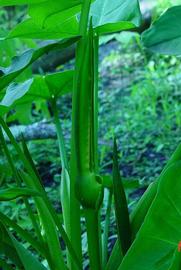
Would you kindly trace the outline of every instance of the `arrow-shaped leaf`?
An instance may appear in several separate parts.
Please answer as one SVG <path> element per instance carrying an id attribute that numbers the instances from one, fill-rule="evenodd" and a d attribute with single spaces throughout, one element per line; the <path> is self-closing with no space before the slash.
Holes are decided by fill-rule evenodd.
<path id="1" fill-rule="evenodd" d="M 0 68 L 0 74 L 3 74 L 0 78 L 0 91 L 4 88 L 11 82 L 19 75 L 29 66 L 40 57 L 44 54 L 49 52 L 50 51 L 59 49 L 63 49 L 70 46 L 78 40 L 78 37 L 74 37 L 76 38 L 67 39 L 44 46 L 35 50 L 29 50 L 20 56 L 14 58 L 12 63 L 10 67 L 4 68 Z"/>

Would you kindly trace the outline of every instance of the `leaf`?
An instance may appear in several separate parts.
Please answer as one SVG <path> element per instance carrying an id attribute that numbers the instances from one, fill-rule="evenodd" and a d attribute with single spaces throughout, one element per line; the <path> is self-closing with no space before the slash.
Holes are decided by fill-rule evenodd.
<path id="1" fill-rule="evenodd" d="M 6 201 L 13 200 L 20 197 L 35 196 L 40 196 L 42 195 L 38 192 L 32 189 L 22 188 L 7 188 L 9 189 L 0 190 L 0 201 Z"/>
<path id="2" fill-rule="evenodd" d="M 49 74 L 44 77 L 45 81 L 48 86 L 51 93 L 52 94 L 56 97 L 58 97 L 68 93 L 72 91 L 73 85 L 73 79 L 74 71 L 72 70 L 68 70 L 70 71 L 59 72 L 51 74 Z"/>
<path id="3" fill-rule="evenodd" d="M 83 1 L 78 0 L 58 1 L 47 0 L 46 2 L 34 4 L 29 7 L 28 13 L 35 23 L 41 26 L 46 27 L 46 26 L 50 28 L 53 25 L 57 25 L 68 19 L 72 17 L 79 12 L 80 12 L 81 6 L 81 2 Z"/>
<path id="4" fill-rule="evenodd" d="M 46 254 L 48 254 L 47 249 L 44 248 L 44 245 L 35 239 L 25 230 L 20 227 L 16 222 L 9 218 L 7 216 L 0 212 L 0 219 L 1 221 L 0 226 L 2 223 L 4 227 L 10 228 L 17 233 L 21 238 L 27 242 L 37 251 L 43 256 L 45 257 L 49 256 Z M 7 236 L 5 233 L 5 240 L 3 239 L 4 242 L 8 243 L 9 247 L 5 247 L 8 252 L 9 248 L 13 249 L 10 240 L 7 240 Z M 16 258 L 16 253 L 14 256 L 14 261 Z M 17 260 L 17 264 L 18 262 L 20 260 Z M 11 256 L 13 255 L 12 253 Z M 6 254 L 8 254 L 7 252 Z"/>
<path id="5" fill-rule="evenodd" d="M 20 105 L 30 103 L 39 99 L 50 100 L 52 97 L 57 98 L 72 91 L 73 85 L 73 76 L 74 72 L 71 70 L 69 71 L 59 72 L 42 76 L 38 75 L 33 78 L 22 83 L 16 84 L 14 83 L 10 85 L 7 89 L 6 93 L 0 104 L 3 105 L 2 110 L 2 114 L 7 112 L 8 108 L 6 107 L 11 107 L 16 105 Z M 0 114 L 1 112 L 1 106 L 0 108 Z"/>
<path id="6" fill-rule="evenodd" d="M 13 268 L 9 265 L 2 259 L 0 257 L 0 268 L 1 266 L 3 270 L 13 270 Z"/>
<path id="7" fill-rule="evenodd" d="M 168 269 L 172 261 L 173 256 L 181 237 L 181 229 L 179 225 L 181 216 L 181 199 L 180 195 L 181 183 L 181 161 L 178 161 L 168 167 L 164 172 L 160 180 L 158 188 L 157 194 L 148 212 L 144 222 L 138 233 L 136 238 L 132 245 L 127 254 L 124 258 L 122 263 L 118 269 L 121 270 L 125 270 L 129 269 L 136 270 L 144 270 L 146 269 L 153 270 L 157 269 L 162 270 Z"/>
<path id="8" fill-rule="evenodd" d="M 117 223 L 118 233 L 121 249 L 122 254 L 124 255 L 127 251 L 131 243 L 131 231 L 130 226 L 129 215 L 126 197 L 121 179 L 119 170 L 118 159 L 117 148 L 116 139 L 114 139 L 114 143 L 113 162 L 113 190 L 115 206 L 116 219 Z"/>
<path id="9" fill-rule="evenodd" d="M 90 14 L 93 18 L 93 26 L 99 34 L 111 33 L 112 32 L 130 29 L 140 25 L 141 19 L 141 14 L 138 1 L 136 0 L 122 0 L 116 1 L 118 0 L 112 0 L 111 2 L 108 0 L 96 0 L 92 5 Z"/>
<path id="10" fill-rule="evenodd" d="M 0 223 L 0 233 L 1 237 L 0 242 L 0 254 L 5 256 L 8 257 L 20 270 L 23 267 L 20 259 L 15 248 L 14 247 L 10 238 L 4 226 Z M 4 269 L 4 263 L 2 262 L 0 262 L 0 264 L 3 268 Z M 2 263 L 2 265 L 1 264 Z"/>
<path id="11" fill-rule="evenodd" d="M 18 5 L 33 4 L 38 3 L 47 2 L 47 0 L 0 0 L 0 6 L 9 6 Z"/>
<path id="12" fill-rule="evenodd" d="M 2 116 L 6 113 L 8 112 L 9 108 L 0 104 L 0 116 Z"/>
<path id="13" fill-rule="evenodd" d="M 18 242 L 12 234 L 8 231 L 8 233 L 11 239 L 18 254 L 21 260 L 25 270 L 30 270 L 34 269 L 39 270 L 46 270 L 46 268 L 38 261 L 36 257 L 31 254 L 22 244 Z"/>
<path id="14" fill-rule="evenodd" d="M 157 192 L 158 184 L 163 174 L 169 166 L 175 163 L 176 162 L 181 160 L 181 144 L 178 145 L 178 146 L 167 163 L 158 179 L 152 184 L 149 187 L 143 195 L 140 200 L 131 214 L 130 219 L 131 223 L 132 239 L 133 241 L 135 237 L 140 228 L 143 223 L 149 209 L 155 197 Z M 107 266 L 106 265 L 106 270 L 117 270 L 117 269 L 121 262 L 120 253 L 120 249 L 119 245 L 118 240 L 117 240 L 111 253 Z"/>
<path id="15" fill-rule="evenodd" d="M 78 37 L 75 38 L 67 39 L 44 46 L 35 50 L 29 50 L 20 56 L 14 58 L 11 65 L 9 67 L 5 68 L 0 68 L 0 73 L 4 74 L 0 77 L 0 91 L 4 88 L 11 82 L 29 66 L 40 57 L 44 54 L 49 52 L 50 51 L 59 49 L 63 49 L 71 45 L 77 41 Z"/>
<path id="16" fill-rule="evenodd" d="M 13 29 L 10 32 L 7 36 L 6 39 L 17 38 L 24 38 L 49 40 L 56 39 L 65 38 L 69 38 L 74 36 L 78 36 L 79 32 L 78 31 L 78 23 L 75 17 L 71 17 L 64 21 L 63 21 L 59 24 L 54 24 L 50 27 L 46 26 L 41 26 L 35 23 L 33 19 L 29 18 L 19 24 Z"/>
<path id="17" fill-rule="evenodd" d="M 178 253 L 178 248 L 176 248 L 175 253 L 173 257 L 173 260 L 168 270 L 180 270 L 181 268 L 181 254 L 179 251 Z"/>
<path id="18" fill-rule="evenodd" d="M 145 47 L 152 51 L 164 54 L 176 55 L 180 55 L 181 53 L 181 33 L 180 29 L 181 21 L 181 6 L 176 6 L 167 10 L 159 19 L 155 21 L 149 29 L 142 34 L 142 40 Z"/>
<path id="19" fill-rule="evenodd" d="M 30 88 L 32 84 L 33 80 L 31 79 L 24 82 L 25 83 L 18 84 L 14 83 L 10 84 L 6 91 L 6 93 L 3 99 L 0 104 L 8 107 L 12 105 L 15 101 L 19 99 L 27 93 L 27 92 Z"/>

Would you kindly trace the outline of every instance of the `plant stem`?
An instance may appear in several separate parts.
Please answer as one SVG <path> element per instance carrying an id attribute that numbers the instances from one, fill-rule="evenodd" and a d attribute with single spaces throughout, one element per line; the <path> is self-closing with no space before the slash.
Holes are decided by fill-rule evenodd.
<path id="1" fill-rule="evenodd" d="M 54 117 L 54 121 L 56 129 L 58 139 L 60 155 L 62 167 L 67 169 L 68 171 L 68 161 L 66 153 L 64 138 L 62 133 L 62 129 L 59 117 L 57 105 L 57 102 L 55 98 L 52 98 L 51 102 L 52 106 L 53 115 Z"/>
<path id="2" fill-rule="evenodd" d="M 75 185 L 77 174 L 77 168 L 75 163 L 77 148 L 75 139 L 76 127 L 74 118 L 77 107 L 77 97 L 79 93 L 79 80 L 81 72 L 82 64 L 84 60 L 83 58 L 87 43 L 86 44 L 86 39 L 88 23 L 89 13 L 91 0 L 83 0 L 80 21 L 80 27 L 79 31 L 81 38 L 77 45 L 76 52 L 76 62 L 75 66 L 74 85 L 72 101 L 72 128 L 71 151 L 71 160 L 70 164 L 71 168 L 70 173 L 70 210 L 71 214 L 70 219 L 70 237 L 73 247 L 76 251 L 79 258 L 82 262 L 81 234 L 80 213 L 80 204 L 76 197 L 75 192 Z M 70 268 L 75 270 L 75 266 L 71 260 Z"/>
<path id="3" fill-rule="evenodd" d="M 64 138 L 62 132 L 61 123 L 59 117 L 57 105 L 57 102 L 53 97 L 51 103 L 52 104 L 52 108 L 57 135 L 58 139 L 59 147 L 61 162 L 62 169 L 61 176 L 61 180 L 60 193 L 62 210 L 64 223 L 65 227 L 65 230 L 69 236 L 70 234 L 70 181 L 69 174 L 68 161 L 66 153 L 65 144 Z M 66 253 L 67 257 L 67 261 L 71 260 L 70 259 L 70 255 L 68 251 L 68 249 Z"/>
<path id="4" fill-rule="evenodd" d="M 100 245 L 100 241 L 99 237 L 97 237 L 99 234 L 99 214 L 98 210 L 90 209 L 85 209 L 85 216 L 87 232 L 88 244 L 88 248 L 90 263 L 90 269 L 93 270 L 100 270 L 101 268 L 101 258 Z"/>

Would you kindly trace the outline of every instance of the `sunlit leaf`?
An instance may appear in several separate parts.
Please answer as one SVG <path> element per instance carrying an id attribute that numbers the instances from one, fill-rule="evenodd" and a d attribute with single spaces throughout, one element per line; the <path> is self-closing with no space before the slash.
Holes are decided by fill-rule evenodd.
<path id="1" fill-rule="evenodd" d="M 93 18 L 93 25 L 95 29 L 96 27 L 97 32 L 101 34 L 109 33 L 117 31 L 126 30 L 133 28 L 140 25 L 141 19 L 141 15 L 138 1 L 136 0 L 118 0 L 120 1 L 114 0 L 111 1 L 107 0 L 97 0 L 92 4 L 91 11 L 91 15 Z"/>
<path id="2" fill-rule="evenodd" d="M 35 23 L 33 19 L 29 18 L 19 24 L 13 29 L 10 32 L 6 38 L 6 39 L 15 38 L 27 38 L 51 40 L 53 39 L 68 38 L 79 35 L 78 34 L 78 23 L 75 17 L 71 17 L 63 21 L 59 24 L 54 24 L 50 26 L 41 26 Z"/>

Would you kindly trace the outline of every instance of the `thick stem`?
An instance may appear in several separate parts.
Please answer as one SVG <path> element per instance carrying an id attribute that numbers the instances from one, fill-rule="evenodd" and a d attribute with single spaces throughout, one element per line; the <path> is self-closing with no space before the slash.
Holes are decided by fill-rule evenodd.
<path id="1" fill-rule="evenodd" d="M 78 80 L 81 72 L 82 60 L 83 62 L 82 56 L 84 53 L 86 46 L 85 39 L 87 32 L 89 13 L 91 0 L 84 0 L 82 6 L 80 22 L 80 32 L 81 38 L 77 45 L 76 52 L 76 61 L 74 81 L 73 97 L 72 104 L 72 129 L 71 152 L 71 160 L 70 164 L 71 168 L 70 173 L 70 210 L 71 214 L 70 219 L 70 237 L 73 247 L 76 251 L 79 258 L 82 261 L 81 235 L 80 212 L 80 204 L 76 197 L 75 192 L 75 185 L 77 174 L 77 170 L 75 162 L 76 158 L 76 151 L 77 153 L 75 138 L 76 129 L 75 124 L 75 119 L 74 119 L 77 103 L 77 97 L 79 90 L 79 85 Z M 75 269 L 75 264 L 71 261 L 70 269 Z"/>
<path id="2" fill-rule="evenodd" d="M 90 269 L 93 270 L 101 270 L 101 258 L 100 245 L 100 241 L 99 237 L 97 237 L 99 234 L 99 211 L 92 209 L 85 209 L 85 215 L 87 232 L 88 244 L 88 248 L 90 264 Z"/>

